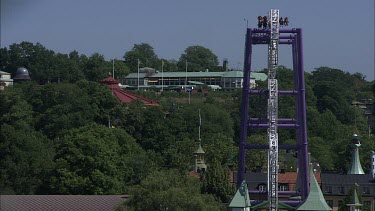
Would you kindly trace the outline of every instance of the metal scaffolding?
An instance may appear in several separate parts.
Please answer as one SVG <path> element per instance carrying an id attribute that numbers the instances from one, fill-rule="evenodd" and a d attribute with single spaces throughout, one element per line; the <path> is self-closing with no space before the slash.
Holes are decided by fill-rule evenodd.
<path id="1" fill-rule="evenodd" d="M 268 122 L 269 126 L 268 131 L 268 140 L 269 144 L 268 157 L 268 188 L 269 210 L 273 211 L 277 211 L 278 195 L 278 141 L 277 124 L 278 114 L 277 116 L 278 108 L 278 88 L 277 79 L 275 79 L 278 65 L 278 53 L 279 31 L 279 10 L 275 9 L 271 9 L 269 13 L 270 39 L 268 46 L 268 88 L 269 92 L 268 107 Z"/>
<path id="2" fill-rule="evenodd" d="M 307 197 L 309 192 L 308 173 L 308 154 L 306 120 L 306 106 L 303 61 L 303 52 L 302 29 L 298 28 L 284 29 L 280 29 L 279 20 L 279 10 L 271 10 L 268 16 L 268 27 L 255 29 L 248 28 L 246 35 L 244 66 L 244 73 L 241 109 L 241 118 L 238 167 L 237 184 L 238 188 L 244 180 L 246 172 L 245 167 L 246 150 L 251 150 L 268 149 L 268 198 L 270 210 L 277 210 L 277 205 L 279 201 L 295 207 L 302 203 Z M 286 191 L 278 192 L 278 149 L 290 149 L 297 150 L 298 168 L 298 189 L 293 191 Z M 264 44 L 268 45 L 268 90 L 254 90 L 250 89 L 250 81 L 252 50 L 252 45 L 262 45 Z M 289 45 L 292 47 L 293 64 L 293 90 L 278 90 L 278 83 L 275 77 L 278 64 L 278 44 Z M 249 116 L 249 102 L 250 95 L 268 95 L 268 113 L 267 118 L 258 118 Z M 294 96 L 295 102 L 295 117 L 278 118 L 278 96 L 289 95 Z M 251 144 L 247 143 L 248 129 L 250 128 L 268 129 L 268 145 Z M 296 130 L 296 143 L 293 145 L 278 145 L 278 129 L 292 129 Z M 278 194 L 296 194 L 301 196 L 301 200 L 294 200 L 278 201 Z M 260 190 L 250 190 L 250 194 L 260 193 Z M 261 203 L 262 200 L 254 201 L 254 205 Z"/>

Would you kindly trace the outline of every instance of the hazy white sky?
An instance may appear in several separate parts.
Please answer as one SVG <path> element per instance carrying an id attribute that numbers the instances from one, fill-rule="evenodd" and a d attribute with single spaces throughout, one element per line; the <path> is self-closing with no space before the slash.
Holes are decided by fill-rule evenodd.
<path id="1" fill-rule="evenodd" d="M 106 59 L 120 58 L 136 44 L 144 42 L 153 46 L 157 55 L 161 58 L 177 60 L 187 47 L 193 45 L 201 45 L 210 49 L 219 57 L 220 63 L 224 58 L 228 58 L 230 67 L 234 68 L 243 67 L 244 42 L 247 18 L 250 28 L 256 27 L 256 19 L 258 15 L 265 15 L 271 8 L 280 9 L 281 16 L 288 16 L 291 28 L 304 28 L 304 62 L 306 71 L 311 71 L 320 66 L 326 66 L 339 69 L 353 73 L 359 72 L 367 76 L 367 80 L 374 80 L 374 0 L 363 0 L 359 1 L 349 0 L 309 1 L 293 0 L 273 1 L 255 0 L 238 0 L 234 1 L 222 0 L 191 0 L 187 1 L 165 0 L 21 0 L 1 0 L 1 46 L 6 47 L 13 43 L 27 41 L 35 43 L 39 42 L 47 48 L 57 52 L 66 53 L 75 50 L 88 56 L 95 52 L 103 54 Z M 259 70 L 266 67 L 267 57 L 266 46 L 255 46 L 254 51 L 252 69 Z M 288 67 L 292 66 L 290 46 L 282 46 L 280 50 L 280 64 Z"/>

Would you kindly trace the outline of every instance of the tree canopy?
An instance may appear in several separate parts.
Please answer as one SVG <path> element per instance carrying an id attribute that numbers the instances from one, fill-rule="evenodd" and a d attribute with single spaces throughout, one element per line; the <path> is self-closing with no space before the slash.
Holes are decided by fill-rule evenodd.
<path id="1" fill-rule="evenodd" d="M 193 46 L 187 47 L 183 54 L 182 53 L 177 64 L 179 71 L 184 71 L 186 68 L 186 64 L 187 66 L 187 71 L 192 72 L 197 72 L 209 70 L 210 71 L 217 71 L 218 67 L 218 57 L 209 49 L 202 46 L 197 45 Z"/>
<path id="2" fill-rule="evenodd" d="M 15 84 L 0 91 L 0 169 L 0 194 L 131 194 L 131 199 L 123 206 L 130 210 L 145 209 L 215 210 L 220 209 L 218 201 L 227 202 L 232 189 L 228 184 L 228 166 L 237 167 L 238 142 L 240 134 L 240 112 L 241 90 L 234 92 L 187 93 L 181 92 L 133 92 L 160 102 L 160 106 L 146 107 L 139 100 L 128 104 L 121 103 L 105 85 L 100 85 L 98 81 L 112 71 L 112 60 L 106 60 L 102 54 L 95 53 L 88 57 L 75 51 L 65 54 L 56 53 L 38 44 L 24 42 L 0 49 L 0 64 L 2 69 L 13 74 L 20 65 L 29 69 L 33 81 Z M 346 172 L 350 159 L 350 141 L 353 133 L 360 134 L 360 159 L 365 172 L 369 171 L 370 164 L 369 153 L 375 148 L 373 135 L 369 137 L 368 121 L 362 109 L 355 106 L 351 102 L 372 98 L 375 86 L 359 73 L 352 74 L 329 67 L 320 67 L 310 73 L 306 73 L 307 132 L 310 151 L 320 164 L 323 170 Z M 216 70 L 217 58 L 210 50 L 200 46 L 192 46 L 187 48 L 178 63 L 163 59 L 165 71 L 173 71 L 177 64 L 184 66 L 187 59 L 190 71 Z M 125 60 L 115 60 L 115 76 L 120 77 L 133 70 L 130 62 L 139 54 L 145 66 L 147 61 L 155 67 L 161 67 L 161 61 L 148 43 L 136 44 L 133 49 L 125 54 Z M 208 167 L 201 180 L 187 176 L 194 166 L 194 153 L 199 141 L 202 145 Z M 267 96 L 257 96 L 250 99 L 250 117 L 267 117 Z M 267 157 L 266 150 L 255 153 L 248 152 L 246 167 L 248 172 L 264 166 Z M 293 96 L 281 96 L 279 103 L 279 117 L 293 118 L 295 114 Z M 293 71 L 280 65 L 278 75 L 280 89 L 292 89 Z M 248 144 L 267 144 L 267 130 L 251 129 L 248 133 Z M 279 130 L 280 144 L 295 144 L 296 134 L 294 130 Z M 293 151 L 280 151 L 280 167 L 294 166 Z M 258 82 L 258 89 L 267 89 L 267 83 Z M 199 136 L 199 109 L 201 114 L 200 141 Z"/>
<path id="3" fill-rule="evenodd" d="M 146 43 L 143 43 L 139 44 L 134 44 L 132 50 L 126 52 L 123 57 L 131 72 L 137 72 L 138 64 L 138 60 L 140 63 L 141 67 L 148 67 L 155 68 L 160 66 L 158 56 L 156 55 L 152 46 Z"/>

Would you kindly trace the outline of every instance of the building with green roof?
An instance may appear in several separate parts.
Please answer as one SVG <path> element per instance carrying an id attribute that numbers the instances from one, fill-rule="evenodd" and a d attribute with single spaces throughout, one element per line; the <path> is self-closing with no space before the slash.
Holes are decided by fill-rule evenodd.
<path id="1" fill-rule="evenodd" d="M 249 211 L 251 206 L 248 188 L 245 180 L 244 180 L 241 185 L 236 192 L 229 205 L 229 210 L 232 211 Z"/>
<path id="2" fill-rule="evenodd" d="M 310 191 L 308 196 L 304 203 L 297 208 L 297 210 L 314 211 L 331 211 L 332 209 L 333 208 L 329 207 L 325 199 L 318 183 L 313 172 L 312 166 L 310 163 Z"/>
<path id="3" fill-rule="evenodd" d="M 365 174 L 361 165 L 359 155 L 359 148 L 361 145 L 357 134 L 353 134 L 352 138 L 352 142 L 351 145 L 353 149 L 352 150 L 352 155 L 350 165 L 347 174 Z"/>
<path id="4" fill-rule="evenodd" d="M 357 186 L 358 186 L 356 183 L 353 191 L 353 194 L 351 196 L 351 200 L 349 204 L 345 204 L 349 207 L 350 207 L 350 211 L 360 211 L 360 208 L 359 207 L 363 206 L 360 202 L 357 191 Z"/>
<path id="5" fill-rule="evenodd" d="M 13 85 L 13 79 L 11 79 L 11 74 L 3 71 L 0 71 L 0 90 L 4 89 L 5 86 L 9 86 Z"/>
<path id="6" fill-rule="evenodd" d="M 201 82 L 201 86 L 205 85 L 209 86 L 218 87 L 220 89 L 228 91 L 242 88 L 243 82 L 243 71 L 208 72 L 159 72 L 149 68 L 145 68 L 139 73 L 132 73 L 122 79 L 122 84 L 127 87 L 131 88 L 146 87 L 156 87 L 160 88 L 163 87 L 165 88 L 179 86 L 184 86 L 193 87 L 200 86 L 196 84 Z M 256 86 L 256 81 L 263 81 L 267 80 L 267 75 L 263 73 L 252 72 L 250 78 L 251 89 Z"/>

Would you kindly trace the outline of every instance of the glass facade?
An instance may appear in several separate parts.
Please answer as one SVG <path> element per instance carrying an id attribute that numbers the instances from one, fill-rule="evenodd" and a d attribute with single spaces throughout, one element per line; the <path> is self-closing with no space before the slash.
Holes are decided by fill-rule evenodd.
<path id="1" fill-rule="evenodd" d="M 225 76 L 218 74 L 213 74 L 212 76 L 206 75 L 190 77 L 158 77 L 161 75 L 148 77 L 142 75 L 139 79 L 139 85 L 142 86 L 175 86 L 190 85 L 194 85 L 187 81 L 193 81 L 202 83 L 206 85 L 213 85 L 221 87 L 224 90 L 231 90 L 238 89 L 242 88 L 243 84 L 243 78 L 238 76 L 231 77 Z M 125 78 L 121 81 L 123 85 L 136 86 L 138 85 L 138 78 L 134 76 L 130 78 Z M 250 88 L 255 88 L 256 84 L 254 79 L 250 79 Z"/>

